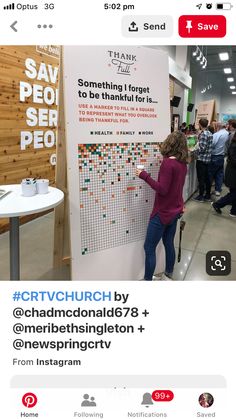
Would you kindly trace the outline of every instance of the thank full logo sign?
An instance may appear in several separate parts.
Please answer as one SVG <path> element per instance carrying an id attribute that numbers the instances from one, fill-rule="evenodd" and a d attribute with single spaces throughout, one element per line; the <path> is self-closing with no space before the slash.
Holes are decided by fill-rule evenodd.
<path id="1" fill-rule="evenodd" d="M 26 124 L 30 129 L 21 131 L 20 146 L 21 150 L 25 150 L 29 147 L 33 147 L 34 149 L 51 148 L 56 145 L 56 130 L 58 118 L 58 113 L 57 109 L 58 103 L 58 91 L 57 84 L 59 67 L 42 62 L 37 64 L 33 58 L 27 58 L 25 61 L 25 68 L 24 72 L 27 78 L 27 81 L 20 81 L 19 92 L 20 102 L 33 105 L 28 107 L 26 110 Z"/>
<path id="2" fill-rule="evenodd" d="M 135 72 L 136 68 L 135 65 L 137 60 L 136 55 L 132 54 L 124 53 L 112 50 L 108 50 L 108 54 L 110 59 L 111 59 L 111 64 L 116 67 L 117 71 L 117 74 L 122 75 L 126 75 L 131 76 L 131 72 L 132 68 Z"/>

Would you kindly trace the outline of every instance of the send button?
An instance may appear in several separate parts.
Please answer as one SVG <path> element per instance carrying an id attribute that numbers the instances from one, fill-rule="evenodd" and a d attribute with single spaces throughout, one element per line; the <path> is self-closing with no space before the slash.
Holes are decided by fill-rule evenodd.
<path id="1" fill-rule="evenodd" d="M 122 35 L 126 37 L 154 37 L 160 37 L 165 38 L 173 36 L 173 20 L 172 16 L 163 15 L 151 16 L 143 16 L 139 15 L 137 16 L 124 16 L 122 20 Z"/>
<path id="2" fill-rule="evenodd" d="M 154 24 L 144 23 L 144 30 L 148 30 L 153 31 L 159 30 L 157 31 L 164 30 L 165 32 L 166 28 L 166 24 L 165 22 L 161 24 Z"/>

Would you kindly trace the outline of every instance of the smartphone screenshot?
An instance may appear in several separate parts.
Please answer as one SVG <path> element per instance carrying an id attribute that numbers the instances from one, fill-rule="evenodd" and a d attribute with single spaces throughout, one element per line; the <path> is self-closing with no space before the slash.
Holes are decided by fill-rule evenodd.
<path id="1" fill-rule="evenodd" d="M 4 396 L 3 411 L 6 417 L 72 418 L 100 417 L 109 418 L 154 417 L 176 419 L 233 417 L 235 382 L 233 321 L 235 317 L 236 241 L 236 93 L 235 1 L 209 2 L 167 0 L 157 4 L 154 0 L 109 2 L 102 0 L 24 2 L 1 2 L 0 75 L 0 298 L 2 349 L 1 368 L 3 372 L 0 387 Z"/>

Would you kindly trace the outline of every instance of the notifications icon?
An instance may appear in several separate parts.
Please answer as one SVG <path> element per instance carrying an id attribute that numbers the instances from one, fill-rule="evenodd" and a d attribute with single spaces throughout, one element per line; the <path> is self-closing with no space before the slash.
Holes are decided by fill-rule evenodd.
<path id="1" fill-rule="evenodd" d="M 24 406 L 28 408 L 32 408 L 36 405 L 38 400 L 37 401 L 37 396 L 35 394 L 31 393 L 26 393 L 22 398 L 22 402 Z"/>

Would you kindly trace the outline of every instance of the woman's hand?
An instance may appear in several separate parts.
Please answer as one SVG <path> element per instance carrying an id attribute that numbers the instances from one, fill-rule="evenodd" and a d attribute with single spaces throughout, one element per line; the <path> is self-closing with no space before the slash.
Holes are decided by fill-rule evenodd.
<path id="1" fill-rule="evenodd" d="M 137 169 L 136 168 L 135 174 L 138 178 L 143 170 Z"/>

